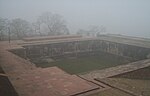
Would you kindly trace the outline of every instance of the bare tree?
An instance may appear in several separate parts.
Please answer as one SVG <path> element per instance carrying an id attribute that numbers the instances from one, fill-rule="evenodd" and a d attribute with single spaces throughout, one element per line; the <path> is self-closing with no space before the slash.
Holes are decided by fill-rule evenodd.
<path id="1" fill-rule="evenodd" d="M 88 30 L 80 29 L 77 31 L 77 35 L 90 36 L 90 31 Z"/>
<path id="2" fill-rule="evenodd" d="M 0 18 L 0 40 L 2 40 L 6 39 L 7 35 L 8 22 L 8 20 L 3 18 Z"/>
<path id="3" fill-rule="evenodd" d="M 41 37 L 43 35 L 41 31 L 41 27 L 42 23 L 41 18 L 39 18 L 35 21 L 37 22 L 32 23 L 32 27 L 35 33 L 35 34 L 39 34 Z"/>
<path id="4" fill-rule="evenodd" d="M 36 35 L 36 33 L 39 33 L 40 36 L 42 36 L 41 29 L 41 23 L 37 22 L 33 23 L 32 22 L 32 27 Z"/>
<path id="5" fill-rule="evenodd" d="M 57 14 L 53 14 L 49 12 L 45 12 L 47 13 L 44 13 L 38 18 L 42 23 L 46 25 L 49 30 L 48 35 L 55 35 L 68 34 L 69 32 L 69 31 L 66 25 L 65 21 L 62 17 L 61 15 Z"/>
<path id="6" fill-rule="evenodd" d="M 77 32 L 77 34 L 87 36 L 97 36 L 104 32 L 106 32 L 106 28 L 103 26 L 89 26 L 89 28 L 87 29 L 79 29 Z"/>
<path id="7" fill-rule="evenodd" d="M 97 36 L 101 34 L 102 33 L 106 32 L 106 26 L 105 28 L 102 24 L 101 26 L 90 26 L 89 29 L 90 27 L 89 31 L 92 36 Z"/>
<path id="8" fill-rule="evenodd" d="M 19 39 L 23 39 L 21 38 L 26 37 L 30 35 L 31 33 L 30 32 L 31 30 L 30 23 L 26 21 L 19 18 L 15 19 L 13 19 L 10 23 L 11 33 L 15 38 L 15 36 Z"/>

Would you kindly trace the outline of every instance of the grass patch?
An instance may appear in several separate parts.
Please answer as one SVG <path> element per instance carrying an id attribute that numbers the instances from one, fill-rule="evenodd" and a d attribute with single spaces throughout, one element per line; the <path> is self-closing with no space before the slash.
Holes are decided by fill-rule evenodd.
<path id="1" fill-rule="evenodd" d="M 101 53 L 97 55 L 79 56 L 75 58 L 70 59 L 66 58 L 61 59 L 57 60 L 54 62 L 46 63 L 48 62 L 33 62 L 37 65 L 35 66 L 41 67 L 43 68 L 56 66 L 60 68 L 68 73 L 73 74 L 77 74 L 85 72 L 88 72 L 94 70 L 102 69 L 115 66 L 123 64 L 130 62 L 131 61 L 122 57 L 106 53 L 102 53 L 104 52 Z"/>

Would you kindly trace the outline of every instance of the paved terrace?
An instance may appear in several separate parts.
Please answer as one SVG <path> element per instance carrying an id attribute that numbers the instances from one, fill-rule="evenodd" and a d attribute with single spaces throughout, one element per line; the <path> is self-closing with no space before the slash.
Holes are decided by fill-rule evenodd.
<path id="1" fill-rule="evenodd" d="M 96 40 L 100 40 L 112 42 L 116 42 L 117 43 L 131 45 L 140 47 L 149 48 L 150 48 L 150 39 L 138 38 L 126 36 L 120 35 L 122 36 L 116 35 L 99 35 L 101 36 L 96 38 L 90 37 L 83 37 L 79 36 L 78 38 L 78 36 L 65 38 L 59 38 L 61 37 L 53 39 L 53 38 L 51 39 L 50 37 L 49 39 L 37 40 L 33 41 L 35 40 L 32 41 L 32 40 L 29 42 L 23 41 L 19 43 L 19 44 L 23 46 L 34 45 L 46 44 L 55 43 L 70 42 L 81 41 Z"/>
<path id="2" fill-rule="evenodd" d="M 128 36 L 118 35 L 101 35 L 99 38 L 99 39 L 112 42 L 120 43 L 130 45 L 142 47 L 146 48 L 150 48 L 150 39 L 141 38 Z"/>
<path id="3" fill-rule="evenodd" d="M 53 39 L 47 40 L 37 41 L 25 42 L 23 41 L 19 43 L 19 45 L 24 46 L 37 45 L 42 45 L 47 44 L 58 43 L 69 42 L 82 41 L 95 40 L 100 40 L 97 38 L 87 37 L 83 37 L 81 38 L 71 38 L 57 39 Z"/>
<path id="4" fill-rule="evenodd" d="M 52 67 L 46 68 L 44 69 L 35 67 L 34 64 L 15 55 L 10 52 L 6 51 L 9 49 L 14 48 L 20 48 L 20 46 L 15 44 L 17 43 L 13 41 L 12 40 L 11 45 L 8 44 L 10 43 L 3 41 L 5 42 L 0 42 L 0 63 L 3 69 L 7 75 L 9 79 L 19 95 L 20 96 L 68 96 L 73 95 L 87 91 L 96 90 L 100 88 L 101 87 L 95 84 L 80 78 L 75 75 L 70 75 L 66 73 L 60 69 L 56 67 Z M 19 42 L 21 41 L 16 41 Z"/>

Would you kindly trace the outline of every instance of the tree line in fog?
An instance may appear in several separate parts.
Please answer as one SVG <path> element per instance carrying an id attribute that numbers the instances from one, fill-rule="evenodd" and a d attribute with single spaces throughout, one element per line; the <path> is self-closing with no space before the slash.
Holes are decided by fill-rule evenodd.
<path id="1" fill-rule="evenodd" d="M 45 12 L 47 13 L 43 13 L 42 15 L 38 17 L 36 21 L 31 23 L 27 21 L 20 18 L 18 18 L 10 20 L 4 18 L 0 18 L 0 40 L 5 40 L 9 38 L 7 37 L 11 37 L 11 39 L 21 39 L 25 37 L 35 36 L 38 35 L 36 36 L 53 35 L 64 35 L 69 34 L 69 31 L 67 27 L 66 22 L 61 15 L 57 14 L 53 14 L 49 12 Z"/>
<path id="2" fill-rule="evenodd" d="M 45 12 L 38 17 L 35 22 L 29 22 L 20 18 L 16 18 L 11 20 L 4 18 L 0 18 L 0 40 L 17 39 L 21 39 L 26 37 L 39 36 L 49 36 L 62 35 L 66 35 L 70 34 L 69 30 L 67 26 L 66 21 L 62 16 L 58 14 L 54 14 L 50 12 Z M 103 26 L 91 26 L 87 29 L 80 29 L 75 33 L 79 35 L 95 36 L 99 35 L 99 33 L 107 31 L 105 30 L 107 29 Z"/>

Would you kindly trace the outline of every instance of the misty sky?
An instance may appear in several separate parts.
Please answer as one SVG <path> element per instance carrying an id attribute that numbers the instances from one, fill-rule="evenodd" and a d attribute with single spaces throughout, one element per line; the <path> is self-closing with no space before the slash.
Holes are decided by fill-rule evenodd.
<path id="1" fill-rule="evenodd" d="M 61 14 L 67 22 L 70 32 L 75 32 L 80 28 L 84 29 L 88 28 L 89 25 L 104 25 L 106 28 L 107 33 L 113 33 L 129 35 L 135 36 L 146 37 L 150 38 L 150 0 L 0 0 L 0 17 L 11 19 L 17 18 L 21 18 L 29 21 L 34 22 L 39 15 L 44 12 L 49 12 Z"/>

